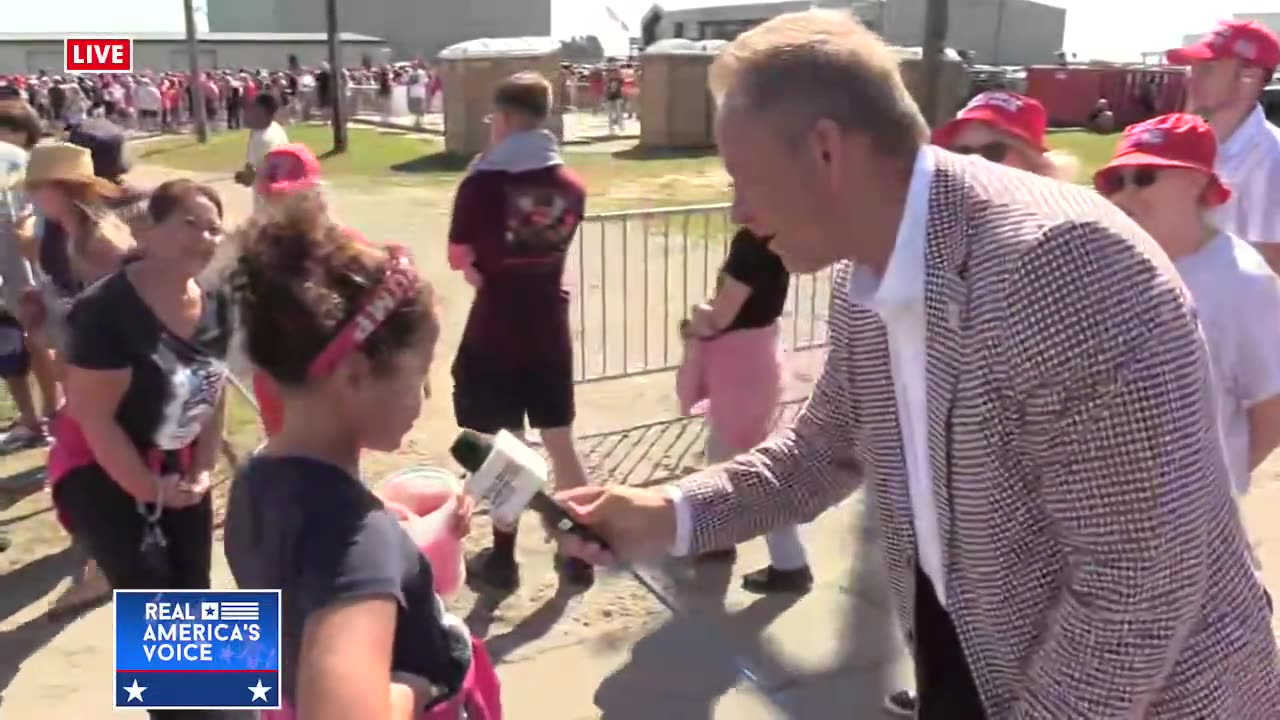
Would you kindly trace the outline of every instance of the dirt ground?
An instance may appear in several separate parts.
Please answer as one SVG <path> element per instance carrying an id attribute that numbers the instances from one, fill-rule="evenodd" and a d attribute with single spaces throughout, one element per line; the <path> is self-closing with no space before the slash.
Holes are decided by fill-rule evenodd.
<path id="1" fill-rule="evenodd" d="M 15 541 L 0 561 L 0 717 L 23 720 L 42 716 L 91 720 L 117 716 L 110 711 L 111 617 L 105 608 L 66 624 L 50 624 L 41 615 L 68 584 L 77 562 L 42 490 L 42 452 L 0 458 L 0 524 Z M 682 309 L 705 292 L 723 248 L 722 220 L 710 213 L 687 230 L 659 216 L 622 225 L 611 221 L 585 229 L 582 256 L 574 261 L 573 276 L 599 279 L 580 285 L 585 376 L 608 375 L 620 369 L 662 368 L 678 360 L 679 350 L 670 333 Z M 598 664 L 611 651 L 650 655 L 670 616 L 638 583 L 622 574 L 607 574 L 585 595 L 561 594 L 552 567 L 552 550 L 530 520 L 520 536 L 524 585 L 511 596 L 479 595 L 465 588 L 448 604 L 482 635 L 520 692 L 554 704 L 559 685 L 546 685 L 547 674 L 521 675 L 516 670 L 588 647 L 595 653 L 581 662 Z M 449 360 L 453 357 L 472 292 L 444 263 L 448 191 L 400 186 L 377 187 L 365 184 L 332 188 L 338 216 L 377 240 L 393 240 L 409 245 L 441 297 L 444 330 L 431 378 L 433 394 L 401 453 L 369 456 L 364 471 L 371 483 L 410 463 L 442 463 L 455 430 L 449 398 Z M 598 479 L 641 486 L 681 472 L 700 463 L 701 427 L 697 422 L 665 423 L 676 414 L 671 373 L 656 372 L 627 379 L 585 383 L 578 389 L 580 446 Z M 653 581 L 720 615 L 751 617 L 761 608 L 725 578 L 694 576 L 686 565 L 652 570 Z M 1280 527 L 1272 521 L 1280 495 L 1280 455 L 1260 471 L 1257 489 L 1244 508 L 1265 568 L 1280 569 Z M 822 335 L 824 279 L 799 282 L 787 310 L 796 320 L 787 338 L 800 344 Z M 817 570 L 830 576 L 821 583 L 847 592 L 851 582 L 840 575 L 850 562 L 847 534 L 821 547 L 818 533 L 851 532 L 843 526 L 811 531 Z M 821 362 L 818 351 L 790 357 L 788 398 L 802 398 Z M 809 633 L 832 636 L 825 622 L 810 619 L 833 612 L 827 603 L 785 617 L 787 638 Z M 511 718 L 599 718 L 589 690 L 576 689 L 584 708 L 570 713 L 510 712 Z M 614 701 L 631 712 L 604 713 L 606 717 L 641 718 L 651 688 L 642 684 Z M 223 178 L 215 181 L 233 217 L 243 217 L 249 206 L 248 193 Z M 243 405 L 237 409 L 236 446 L 245 452 L 261 441 Z M 814 664 L 815 641 L 790 649 L 798 664 Z M 598 272 L 600 241 L 627 251 L 611 255 L 606 273 Z M 473 550 L 486 544 L 489 529 L 481 516 L 468 543 Z M 139 183 L 154 183 L 174 173 L 143 167 L 136 172 Z M 230 587 L 220 549 L 215 547 L 215 583 Z M 764 559 L 757 542 L 747 551 L 737 573 Z M 887 661 L 864 650 L 850 662 L 868 667 Z M 593 668 L 564 667 L 563 673 L 595 677 Z M 735 682 L 730 676 L 713 678 L 721 694 Z M 747 720 L 748 715 L 726 710 L 719 717 Z M 693 261 L 689 277 L 681 269 L 686 252 Z M 1274 594 L 1280 590 L 1275 572 L 1267 578 Z M 847 701 L 838 680 L 832 680 L 835 694 Z M 871 629 L 887 635 L 885 618 Z M 710 711 L 679 716 L 706 720 Z M 754 643 L 758 629 L 743 630 Z M 872 717 L 868 709 L 848 717 Z"/>
<path id="2" fill-rule="evenodd" d="M 111 644 L 108 636 L 72 643 L 57 639 L 64 626 L 47 624 L 40 615 L 67 586 L 78 562 L 53 516 L 47 494 L 42 491 L 42 450 L 0 458 L 0 524 L 13 537 L 14 546 L 0 557 L 0 679 L 4 717 L 30 717 L 37 709 L 32 698 L 66 711 L 66 717 L 91 718 L 107 716 L 101 695 L 86 698 L 79 680 L 54 668 L 79 669 L 98 676 L 109 674 Z M 331 188 L 337 216 L 377 240 L 402 242 L 412 248 L 424 273 L 440 292 L 444 330 L 431 377 L 432 395 L 421 418 L 399 453 L 369 457 L 363 470 L 372 483 L 396 469 L 415 463 L 442 463 L 455 429 L 449 397 L 449 360 L 453 357 L 472 292 L 444 263 L 449 192 L 400 186 L 378 187 L 365 184 Z M 479 596 L 465 588 L 449 602 L 452 609 L 488 638 L 496 656 L 518 662 L 524 647 L 533 642 L 539 651 L 592 639 L 629 636 L 659 619 L 663 609 L 635 583 L 620 577 L 604 577 L 585 597 L 559 595 L 550 547 L 532 522 L 521 536 L 524 582 L 520 590 L 509 597 Z M 642 425 L 676 416 L 670 373 L 584 385 L 579 393 L 580 432 L 589 435 L 583 446 L 590 463 L 614 481 L 643 484 L 699 462 L 700 426 L 688 422 L 672 427 Z M 672 257 L 667 293 L 657 272 L 666 243 L 685 244 L 667 231 L 664 243 L 646 248 L 639 236 L 627 242 L 628 271 L 620 261 L 586 292 L 588 308 L 613 307 L 602 325 L 586 312 L 589 341 L 605 349 L 627 333 L 639 348 L 646 332 L 655 349 L 648 362 L 655 368 L 679 358 L 676 348 L 657 353 L 683 308 L 700 297 L 725 248 L 713 230 L 690 242 L 712 263 L 698 281 L 674 272 L 684 253 Z M 208 180 L 222 193 L 230 219 L 247 215 L 249 194 L 221 177 L 143 167 L 134 171 L 135 180 L 144 186 L 181 174 Z M 235 445 L 243 453 L 262 440 L 244 404 L 236 410 Z M 644 302 L 639 289 L 623 280 L 638 267 L 647 248 L 655 272 L 645 275 L 652 297 Z M 794 394 L 800 395 L 811 380 L 813 358 L 795 364 Z M 488 526 L 481 516 L 469 543 L 474 550 L 487 544 Z M 623 327 L 628 323 L 613 313 L 625 311 L 631 322 L 629 332 L 606 337 L 604 326 Z M 654 312 L 642 312 L 661 296 L 669 307 L 660 323 Z M 599 238 L 580 257 L 599 262 Z M 618 243 L 616 225 L 603 228 L 603 240 Z M 71 625 L 68 636 L 103 612 L 99 611 Z M 219 505 L 227 490 L 224 483 L 214 491 Z M 632 370 L 641 361 L 630 348 Z M 222 567 L 220 550 L 215 548 L 215 566 Z M 592 350 L 594 367 L 604 360 Z M 600 435 L 630 428 L 630 433 Z M 230 584 L 220 568 L 221 583 Z"/>

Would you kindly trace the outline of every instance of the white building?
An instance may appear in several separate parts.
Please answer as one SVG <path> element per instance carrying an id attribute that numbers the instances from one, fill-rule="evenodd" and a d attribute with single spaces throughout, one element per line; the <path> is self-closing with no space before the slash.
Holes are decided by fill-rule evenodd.
<path id="1" fill-rule="evenodd" d="M 712 0 L 661 0 L 645 16 L 644 27 L 655 40 L 676 37 L 691 39 L 730 39 L 745 30 L 778 14 L 817 7 L 846 8 L 854 13 L 869 27 L 880 32 L 892 45 L 921 46 L 923 41 L 926 0 L 779 0 L 759 2 L 718 2 Z M 948 47 L 970 51 L 976 63 L 995 65 L 1026 65 L 1055 62 L 1057 52 L 1062 49 L 1065 30 L 1065 9 L 1027 0 L 950 0 Z"/>
<path id="2" fill-rule="evenodd" d="M 328 59 L 327 35 L 320 33 L 256 33 L 210 32 L 201 34 L 200 63 L 202 68 L 248 68 L 286 69 L 291 56 L 304 66 L 315 66 Z M 42 70 L 59 75 L 64 69 L 64 33 L 33 33 L 0 33 L 0 75 L 11 73 L 34 73 Z M 127 34 L 134 39 L 134 65 L 136 71 L 186 70 L 190 66 L 184 32 L 150 32 Z M 365 55 L 380 57 L 385 53 L 386 43 L 379 38 L 345 32 L 342 36 L 341 61 L 344 66 L 358 66 Z"/>
<path id="3" fill-rule="evenodd" d="M 1259 22 L 1270 29 L 1274 32 L 1280 35 L 1280 12 L 1264 12 L 1260 13 L 1237 13 L 1233 14 L 1232 19 L 1247 21 L 1251 20 Z M 1205 36 L 1211 29 L 1206 29 L 1205 31 L 1184 35 L 1182 45 L 1187 46 L 1196 43 Z"/>
<path id="4" fill-rule="evenodd" d="M 652 41 L 676 38 L 695 40 L 730 40 L 754 26 L 780 14 L 805 10 L 816 7 L 854 9 L 865 24 L 874 29 L 880 29 L 880 16 L 883 3 L 879 1 L 851 3 L 846 0 L 766 0 L 762 1 L 724 0 L 660 0 L 644 16 L 642 27 Z"/>
<path id="5" fill-rule="evenodd" d="M 552 0 L 337 0 L 338 24 L 342 30 L 386 39 L 397 59 L 432 58 L 442 49 L 455 43 L 481 38 L 552 36 Z M 208 4 L 209 29 L 213 31 L 322 33 L 327 30 L 324 0 L 205 0 Z"/>

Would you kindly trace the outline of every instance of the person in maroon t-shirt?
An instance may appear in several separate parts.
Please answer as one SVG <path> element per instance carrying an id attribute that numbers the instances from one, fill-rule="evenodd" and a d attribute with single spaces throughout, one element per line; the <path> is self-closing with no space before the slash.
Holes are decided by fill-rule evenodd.
<path id="1" fill-rule="evenodd" d="M 568 316 L 569 298 L 562 281 L 566 255 L 585 209 L 585 190 L 580 180 L 563 165 L 555 137 L 542 127 L 551 111 L 551 84 L 539 73 L 523 72 L 510 77 L 496 89 L 491 125 L 491 148 L 476 159 L 456 193 L 449 239 L 449 259 L 452 268 L 462 272 L 477 291 L 453 367 L 455 416 L 460 427 L 491 434 L 503 429 L 522 435 L 527 425 L 539 430 L 549 455 L 557 488 L 570 488 L 587 483 L 585 471 L 575 448 L 571 428 L 575 415 L 572 347 Z M 515 528 L 494 528 L 494 545 L 473 561 L 471 573 L 496 588 L 513 589 L 520 581 L 514 553 Z M 574 585 L 589 585 L 593 580 L 592 567 L 576 559 L 564 558 L 557 563 L 563 578 Z"/>

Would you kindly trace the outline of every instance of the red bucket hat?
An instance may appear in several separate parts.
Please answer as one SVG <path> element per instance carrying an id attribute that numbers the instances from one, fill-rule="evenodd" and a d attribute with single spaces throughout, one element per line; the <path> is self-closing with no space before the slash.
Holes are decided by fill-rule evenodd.
<path id="1" fill-rule="evenodd" d="M 265 157 L 262 168 L 257 174 L 256 185 L 259 192 L 265 195 L 287 194 L 317 186 L 321 181 L 321 165 L 311 149 L 300 143 L 291 143 L 279 146 L 269 151 Z"/>
<path id="2" fill-rule="evenodd" d="M 1280 41 L 1274 32 L 1261 23 L 1253 21 L 1229 20 L 1220 22 L 1214 30 L 1206 35 L 1197 43 L 1187 47 L 1167 51 L 1166 56 L 1169 62 L 1176 65 L 1189 65 L 1193 63 L 1232 58 L 1253 66 L 1270 69 L 1280 66 Z"/>
<path id="3" fill-rule="evenodd" d="M 1106 176 L 1117 169 L 1127 167 L 1181 168 L 1195 170 L 1208 176 L 1210 183 L 1205 192 L 1204 199 L 1209 206 L 1221 205 L 1231 197 L 1231 191 L 1221 180 L 1214 170 L 1218 142 L 1213 129 L 1199 116 L 1175 112 L 1127 127 L 1113 158 L 1094 174 L 1094 186 L 1100 191 L 1104 190 Z"/>
<path id="4" fill-rule="evenodd" d="M 1007 91 L 987 91 L 977 95 L 951 120 L 936 130 L 933 137 L 934 144 L 948 148 L 961 128 L 967 123 L 976 122 L 986 123 L 1000 131 L 1021 139 L 1042 152 L 1047 152 L 1045 141 L 1047 122 L 1047 114 L 1042 104 L 1033 98 Z"/>

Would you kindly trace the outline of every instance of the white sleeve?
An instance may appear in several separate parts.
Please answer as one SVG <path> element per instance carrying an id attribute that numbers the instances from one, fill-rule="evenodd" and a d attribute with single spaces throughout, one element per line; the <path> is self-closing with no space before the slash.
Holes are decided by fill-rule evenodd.
<path id="1" fill-rule="evenodd" d="M 681 557 L 688 554 L 692 543 L 692 510 L 682 490 L 677 485 L 668 485 L 664 489 L 668 497 L 673 502 L 675 513 L 675 538 L 670 548 L 670 553 L 674 556 Z"/>
<path id="2" fill-rule="evenodd" d="M 1280 243 L 1280 203 L 1275 202 L 1273 198 L 1280 185 L 1280 136 L 1276 135 L 1274 129 L 1270 128 L 1273 136 L 1266 138 L 1266 142 L 1259 147 L 1258 151 L 1267 154 L 1255 167 L 1256 176 L 1237 183 L 1236 192 L 1238 196 L 1232 200 L 1240 205 L 1235 209 L 1236 220 L 1241 226 L 1239 235 L 1249 242 L 1259 244 L 1271 244 Z"/>
<path id="3" fill-rule="evenodd" d="M 1280 277 L 1273 275 L 1254 275 L 1243 289 L 1248 292 L 1244 306 L 1247 316 L 1240 318 L 1241 325 L 1237 353 L 1236 381 L 1240 390 L 1240 397 L 1248 407 L 1280 394 Z"/>

